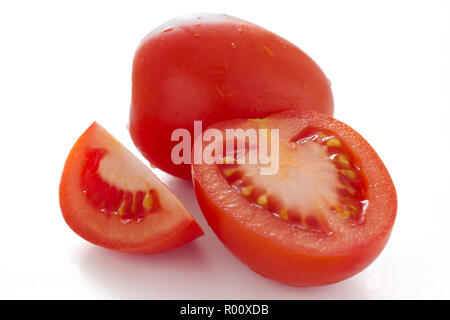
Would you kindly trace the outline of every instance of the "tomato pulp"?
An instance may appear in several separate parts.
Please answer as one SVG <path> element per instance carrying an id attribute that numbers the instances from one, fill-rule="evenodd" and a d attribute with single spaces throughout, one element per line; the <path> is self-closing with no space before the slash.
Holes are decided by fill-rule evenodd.
<path id="1" fill-rule="evenodd" d="M 76 142 L 66 161 L 60 184 L 60 205 L 65 221 L 77 234 L 88 241 L 106 248 L 133 253 L 153 253 L 168 250 L 193 240 L 204 233 L 189 213 L 172 193 L 153 175 L 149 169 L 99 125 L 94 122 Z"/>
<path id="2" fill-rule="evenodd" d="M 377 154 L 361 136 L 347 125 L 324 114 L 307 111 L 285 111 L 263 119 L 249 120 L 233 120 L 217 123 L 210 127 L 226 134 L 227 129 L 265 129 L 274 134 L 278 129 L 279 141 L 277 145 L 269 143 L 268 150 L 279 149 L 278 171 L 270 175 L 261 175 L 262 164 L 237 163 L 239 152 L 224 153 L 223 164 L 194 164 L 192 170 L 193 180 L 198 201 L 209 224 L 222 242 L 235 256 L 255 271 L 266 277 L 294 286 L 309 286 L 329 284 L 345 279 L 361 271 L 373 261 L 383 249 L 388 239 L 395 220 L 397 204 L 395 188 L 387 170 Z M 244 135 L 246 150 L 252 149 L 252 142 Z M 207 150 L 211 141 L 203 141 L 203 150 Z"/>
<path id="3" fill-rule="evenodd" d="M 191 178 L 190 164 L 173 164 L 171 157 L 171 149 L 179 142 L 170 140 L 173 130 L 180 128 L 188 129 L 193 134 L 193 120 L 202 120 L 204 128 L 216 122 L 230 119 L 264 117 L 279 111 L 291 109 L 309 109 L 333 115 L 333 99 L 329 81 L 316 63 L 300 49 L 279 36 L 252 23 L 231 16 L 215 14 L 200 14 L 169 21 L 148 34 L 137 49 L 134 59 L 132 77 L 132 100 L 130 114 L 130 132 L 133 140 L 139 150 L 152 164 L 169 173 L 184 178 Z"/>

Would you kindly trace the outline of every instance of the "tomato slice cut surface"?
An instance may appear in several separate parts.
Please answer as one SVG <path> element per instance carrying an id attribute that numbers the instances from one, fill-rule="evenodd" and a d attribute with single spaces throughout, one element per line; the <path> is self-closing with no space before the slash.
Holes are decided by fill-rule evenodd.
<path id="1" fill-rule="evenodd" d="M 224 177 L 232 186 L 252 203 L 267 209 L 284 220 L 293 223 L 306 230 L 313 230 L 330 234 L 334 232 L 327 222 L 337 213 L 347 217 L 353 217 L 352 223 L 362 223 L 367 205 L 365 180 L 355 158 L 349 149 L 335 134 L 309 128 L 292 138 L 287 144 L 281 146 L 280 158 L 281 168 L 274 175 L 261 175 L 259 166 L 252 164 L 225 163 L 221 168 Z"/>
<path id="2" fill-rule="evenodd" d="M 395 219 L 397 203 L 395 189 L 387 170 L 377 154 L 359 134 L 343 123 L 324 114 L 307 111 L 287 111 L 257 120 L 234 120 L 218 123 L 212 126 L 226 136 L 227 129 L 242 129 L 245 133 L 250 129 L 266 129 L 269 133 L 279 129 L 278 158 L 278 170 L 273 174 L 261 174 L 262 164 L 250 164 L 246 161 L 239 162 L 239 151 L 235 150 L 231 154 L 224 152 L 223 164 L 193 164 L 193 177 L 196 194 L 203 212 L 213 230 L 228 248 L 241 260 L 254 270 L 265 276 L 291 285 L 304 286 L 328 284 L 348 278 L 363 269 L 374 260 L 384 247 L 388 239 Z M 254 148 L 247 138 L 246 145 L 247 150 Z M 276 149 L 267 138 L 269 151 Z M 203 150 L 208 150 L 209 142 L 203 142 Z"/>
<path id="3" fill-rule="evenodd" d="M 78 235 L 95 244 L 115 250 L 136 253 L 152 253 L 168 250 L 193 240 L 204 233 L 193 218 L 180 202 L 146 166 L 97 123 L 93 123 L 76 142 L 67 159 L 60 183 L 60 204 L 63 215 L 67 223 Z"/>

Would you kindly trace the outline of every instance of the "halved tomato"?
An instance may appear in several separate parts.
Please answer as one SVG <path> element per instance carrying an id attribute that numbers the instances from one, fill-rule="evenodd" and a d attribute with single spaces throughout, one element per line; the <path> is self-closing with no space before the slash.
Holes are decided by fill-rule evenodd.
<path id="1" fill-rule="evenodd" d="M 151 171 L 102 127 L 94 122 L 76 142 L 67 159 L 60 183 L 60 205 L 65 221 L 77 234 L 88 241 L 106 248 L 133 253 L 153 253 L 168 250 L 193 240 L 203 234 L 202 230 L 181 203 Z"/>
<path id="2" fill-rule="evenodd" d="M 361 136 L 347 125 L 324 114 L 306 111 L 287 111 L 258 120 L 233 120 L 217 123 L 210 128 L 218 129 L 227 140 L 227 129 L 241 129 L 248 134 L 248 129 L 266 129 L 269 134 L 279 132 L 279 144 L 271 143 L 271 139 L 258 136 L 258 141 L 268 141 L 268 151 L 279 149 L 279 169 L 271 174 L 263 174 L 261 169 L 267 166 L 260 163 L 248 164 L 249 157 L 239 157 L 243 149 L 234 148 L 220 153 L 224 164 L 193 164 L 193 180 L 198 201 L 209 224 L 226 247 L 238 258 L 252 269 L 264 276 L 293 286 L 309 286 L 329 284 L 345 279 L 361 271 L 373 261 L 383 249 L 388 239 L 395 220 L 397 204 L 395 189 L 387 170 L 377 154 Z M 249 135 L 243 135 L 245 150 L 251 150 L 262 146 L 258 143 L 252 143 Z M 203 141 L 203 152 L 215 149 L 207 147 L 213 142 Z M 239 142 L 240 138 L 232 137 Z"/>

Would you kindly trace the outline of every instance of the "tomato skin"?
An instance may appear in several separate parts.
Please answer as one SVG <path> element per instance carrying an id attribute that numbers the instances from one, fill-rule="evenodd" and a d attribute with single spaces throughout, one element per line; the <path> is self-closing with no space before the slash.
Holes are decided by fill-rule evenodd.
<path id="1" fill-rule="evenodd" d="M 231 218 L 212 202 L 196 178 L 194 178 L 194 185 L 197 198 L 202 211 L 210 226 L 225 246 L 242 262 L 261 275 L 268 278 L 293 286 L 305 287 L 331 284 L 346 279 L 363 270 L 376 258 L 385 246 L 390 236 L 390 232 L 386 234 L 373 245 L 352 254 L 332 257 L 326 256 L 312 256 L 300 253 L 294 253 L 249 231 L 237 221 Z M 259 254 L 264 251 L 264 255 Z"/>
<path id="2" fill-rule="evenodd" d="M 81 189 L 81 174 L 85 160 L 85 150 L 93 145 L 102 146 L 105 140 L 120 148 L 124 148 L 98 124 L 94 122 L 75 143 L 66 161 L 59 186 L 59 197 L 61 210 L 65 221 L 72 230 L 81 237 L 92 243 L 109 249 L 131 253 L 144 254 L 162 252 L 185 244 L 204 234 L 193 218 L 169 190 L 149 171 L 148 175 L 153 179 L 149 183 L 166 199 L 172 199 L 173 203 L 163 203 L 167 210 L 172 216 L 169 228 L 162 230 L 155 228 L 151 232 L 147 221 L 152 218 L 147 217 L 141 222 L 137 223 L 125 224 L 115 217 L 108 217 L 97 210 L 88 202 Z M 136 238 L 122 234 L 124 229 L 128 229 L 128 234 L 136 234 Z"/>
<path id="3" fill-rule="evenodd" d="M 276 241 L 268 235 L 272 230 L 272 223 L 279 223 L 276 217 L 260 219 L 254 218 L 265 214 L 259 209 L 254 209 L 243 200 L 235 201 L 236 193 L 230 186 L 226 185 L 218 173 L 217 165 L 193 165 L 193 181 L 196 195 L 202 211 L 210 226 L 222 242 L 237 258 L 256 272 L 268 278 L 293 286 L 314 286 L 330 284 L 346 279 L 363 270 L 378 256 L 385 246 L 390 236 L 396 215 L 397 202 L 395 189 L 389 174 L 376 153 L 364 139 L 348 126 L 327 116 L 312 112 L 289 111 L 273 115 L 268 119 L 278 120 L 287 118 L 292 120 L 285 123 L 285 127 L 294 127 L 297 119 L 319 127 L 331 128 L 345 138 L 347 143 L 356 151 L 362 162 L 364 171 L 368 178 L 369 207 L 366 213 L 366 220 L 363 225 L 355 228 L 364 228 L 363 232 L 357 233 L 354 246 L 351 241 L 326 251 L 324 245 L 308 243 L 309 247 L 290 245 Z M 226 121 L 212 126 L 220 130 L 237 126 L 246 120 Z M 332 237 L 322 242 L 334 241 Z M 283 232 L 290 232 L 287 227 Z M 342 241 L 338 237 L 335 241 Z"/>
<path id="4" fill-rule="evenodd" d="M 151 32 L 142 42 L 136 52 L 134 59 L 132 79 L 132 101 L 130 113 L 130 132 L 134 142 L 139 150 L 152 164 L 169 173 L 182 178 L 191 178 L 190 165 L 174 165 L 170 158 L 172 147 L 178 143 L 170 141 L 171 133 L 178 128 L 186 128 L 193 134 L 193 120 L 202 120 L 204 128 L 218 121 L 237 118 L 249 118 L 264 117 L 276 112 L 291 109 L 309 109 L 333 115 L 333 99 L 329 81 L 316 63 L 296 46 L 276 35 L 252 23 L 230 16 L 214 14 L 201 14 L 170 21 Z"/>

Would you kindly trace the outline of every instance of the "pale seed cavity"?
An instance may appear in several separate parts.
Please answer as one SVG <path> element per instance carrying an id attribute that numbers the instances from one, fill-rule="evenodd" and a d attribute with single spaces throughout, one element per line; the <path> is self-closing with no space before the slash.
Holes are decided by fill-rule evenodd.
<path id="1" fill-rule="evenodd" d="M 310 226 L 305 222 L 305 218 L 301 212 L 293 211 L 288 210 L 286 204 L 276 200 L 272 203 L 271 195 L 266 190 L 262 190 L 262 194 L 258 190 L 259 196 L 255 199 L 254 193 L 255 187 L 254 183 L 250 179 L 252 178 L 238 166 L 230 166 L 235 164 L 236 159 L 227 156 L 222 159 L 224 166 L 221 171 L 229 183 L 239 192 L 250 201 L 264 208 L 269 208 L 276 215 L 284 221 L 298 222 L 307 229 L 315 228 Z M 337 171 L 351 181 L 345 182 L 341 185 L 342 190 L 347 192 L 348 194 L 342 198 L 340 206 L 330 205 L 329 210 L 338 214 L 345 218 L 352 217 L 358 217 L 361 210 L 359 206 L 360 199 L 350 199 L 349 195 L 354 198 L 358 193 L 355 187 L 355 182 L 358 186 L 359 176 L 354 167 L 350 156 L 346 154 L 346 150 L 341 150 L 345 153 L 336 153 L 336 149 L 332 149 L 328 151 L 330 161 L 333 161 Z M 321 132 L 318 132 L 310 137 L 299 139 L 301 140 L 293 139 L 290 141 L 310 140 L 330 148 L 340 148 L 345 146 L 341 140 L 332 135 Z M 320 226 L 319 229 L 328 232 L 327 225 L 319 222 Z"/>

